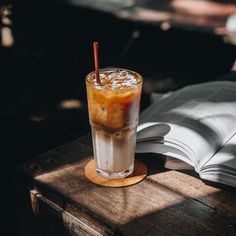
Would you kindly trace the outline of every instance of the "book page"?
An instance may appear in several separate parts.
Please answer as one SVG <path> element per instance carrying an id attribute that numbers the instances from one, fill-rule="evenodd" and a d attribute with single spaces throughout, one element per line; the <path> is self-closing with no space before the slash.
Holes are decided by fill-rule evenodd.
<path id="1" fill-rule="evenodd" d="M 216 182 L 218 182 L 222 183 L 236 187 L 236 135 L 234 135 L 213 157 L 201 168 L 200 175 L 201 178 L 204 179 Z"/>
<path id="2" fill-rule="evenodd" d="M 236 135 L 234 135 L 216 154 L 202 167 L 202 170 L 207 169 L 211 168 L 209 167 L 214 167 L 218 166 L 220 168 L 225 168 L 234 170 L 236 173 Z"/>
<path id="3" fill-rule="evenodd" d="M 137 139 L 137 147 L 140 152 L 138 147 L 143 141 L 147 141 L 148 139 L 163 138 L 163 144 L 170 143 L 183 148 L 186 154 L 191 161 L 197 172 L 199 172 L 201 166 L 209 160 L 214 154 L 219 149 L 230 139 L 236 131 L 236 83 L 228 81 L 215 81 L 217 82 L 212 82 L 188 86 L 175 92 L 165 99 L 160 102 L 156 102 L 146 109 L 140 116 L 140 124 L 138 128 Z M 163 124 L 168 127 L 163 130 Z M 183 157 L 181 160 L 186 160 L 186 157 Z"/>

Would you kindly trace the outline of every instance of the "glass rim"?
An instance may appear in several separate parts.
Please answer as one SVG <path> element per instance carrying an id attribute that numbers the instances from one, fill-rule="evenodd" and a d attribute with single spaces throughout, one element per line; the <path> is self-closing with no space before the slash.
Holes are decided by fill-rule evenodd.
<path id="1" fill-rule="evenodd" d="M 140 79 L 137 80 L 137 85 L 138 85 L 143 82 L 143 77 L 137 72 L 130 69 L 128 69 L 117 67 L 108 67 L 100 69 L 100 71 L 99 72 L 111 70 L 121 70 L 125 71 L 130 72 L 136 76 L 134 77 L 138 76 L 136 77 Z M 86 75 L 86 80 L 89 84 L 97 86 L 98 86 L 100 85 L 96 83 L 96 84 L 91 81 L 89 81 L 89 79 L 87 78 L 89 78 L 94 74 L 97 72 L 93 71 L 91 72 L 90 73 Z"/>

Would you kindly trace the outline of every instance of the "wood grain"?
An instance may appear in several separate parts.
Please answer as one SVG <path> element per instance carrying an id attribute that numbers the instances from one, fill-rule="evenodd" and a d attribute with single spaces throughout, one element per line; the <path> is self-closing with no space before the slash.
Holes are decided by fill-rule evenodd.
<path id="1" fill-rule="evenodd" d="M 80 140 L 76 140 L 40 156 L 33 162 L 25 164 L 19 168 L 19 178 L 27 184 L 38 191 L 44 204 L 39 205 L 33 210 L 37 209 L 37 217 L 43 216 L 44 224 L 49 222 L 49 214 L 45 213 L 46 206 L 50 209 L 50 204 L 44 203 L 50 201 L 60 209 L 58 214 L 50 215 L 51 218 L 56 217 L 60 220 L 58 224 L 71 228 L 64 231 L 72 235 L 86 235 L 78 231 L 71 233 L 76 224 L 79 230 L 81 221 L 86 226 L 87 233 L 91 228 L 91 236 L 95 232 L 104 235 L 210 235 L 235 235 L 236 231 L 236 196 L 235 189 L 225 190 L 207 185 L 203 182 L 192 172 L 186 172 L 168 171 L 163 168 L 160 160 L 146 156 L 138 156 L 147 165 L 149 170 L 148 175 L 142 182 L 132 186 L 120 188 L 109 188 L 95 185 L 84 176 L 84 167 L 91 158 L 92 152 L 90 147 L 80 143 Z M 68 218 L 63 218 L 62 213 L 68 214 L 74 217 L 73 223 L 69 227 Z"/>

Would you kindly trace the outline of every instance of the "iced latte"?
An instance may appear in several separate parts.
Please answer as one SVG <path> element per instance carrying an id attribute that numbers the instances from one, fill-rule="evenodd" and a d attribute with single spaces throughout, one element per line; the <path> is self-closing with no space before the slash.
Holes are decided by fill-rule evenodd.
<path id="1" fill-rule="evenodd" d="M 140 100 L 142 85 L 142 78 L 138 73 L 125 69 L 109 68 L 100 70 L 100 84 L 96 83 L 95 72 L 90 73 L 86 78 L 86 84 L 89 113 L 89 118 L 92 132 L 94 156 L 95 157 L 97 174 L 109 179 L 124 178 L 133 172 L 134 164 L 134 153 L 136 138 L 136 130 L 138 123 Z"/>

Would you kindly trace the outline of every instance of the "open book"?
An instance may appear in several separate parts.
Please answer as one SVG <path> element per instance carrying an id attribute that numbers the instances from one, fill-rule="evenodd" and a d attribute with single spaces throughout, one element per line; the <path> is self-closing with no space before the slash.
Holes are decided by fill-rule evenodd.
<path id="1" fill-rule="evenodd" d="M 136 150 L 137 153 L 156 153 L 163 154 L 166 158 L 165 167 L 172 169 L 186 169 L 193 168 L 199 173 L 200 178 L 236 187 L 236 82 L 224 81 L 215 81 L 206 83 L 188 86 L 172 93 L 165 94 L 161 96 L 154 96 L 154 102 L 140 115 L 140 125 L 138 126 Z"/>

